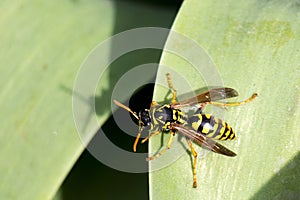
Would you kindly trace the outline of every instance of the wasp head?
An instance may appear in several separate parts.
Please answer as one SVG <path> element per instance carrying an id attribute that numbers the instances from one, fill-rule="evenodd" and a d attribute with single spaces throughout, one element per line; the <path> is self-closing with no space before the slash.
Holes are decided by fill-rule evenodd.
<path id="1" fill-rule="evenodd" d="M 143 109 L 145 110 L 141 110 L 139 114 L 139 119 L 142 123 L 142 126 L 146 127 L 150 127 L 151 123 L 151 119 L 150 117 L 149 110 L 147 109 Z"/>

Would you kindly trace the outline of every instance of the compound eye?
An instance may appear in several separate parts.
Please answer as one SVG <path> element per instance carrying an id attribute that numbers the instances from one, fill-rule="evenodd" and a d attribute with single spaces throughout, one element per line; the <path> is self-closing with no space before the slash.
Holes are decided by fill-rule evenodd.
<path id="1" fill-rule="evenodd" d="M 151 122 L 150 115 L 149 117 L 149 112 L 147 110 L 143 110 L 143 112 L 142 110 L 140 114 L 141 120 L 143 123 L 145 127 L 150 126 Z"/>
<path id="2" fill-rule="evenodd" d="M 151 120 L 148 116 L 148 118 L 146 118 L 144 123 L 146 127 L 147 126 L 150 126 L 151 124 Z"/>

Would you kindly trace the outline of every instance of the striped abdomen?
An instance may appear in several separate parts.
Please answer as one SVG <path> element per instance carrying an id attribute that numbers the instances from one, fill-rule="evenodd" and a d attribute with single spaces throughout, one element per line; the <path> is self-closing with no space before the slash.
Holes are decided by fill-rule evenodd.
<path id="1" fill-rule="evenodd" d="M 235 133 L 234 132 L 232 128 L 225 122 L 211 115 L 207 114 L 196 114 L 189 118 L 188 122 L 191 127 L 198 132 L 204 134 L 208 137 L 220 140 L 232 140 L 236 139 Z"/>

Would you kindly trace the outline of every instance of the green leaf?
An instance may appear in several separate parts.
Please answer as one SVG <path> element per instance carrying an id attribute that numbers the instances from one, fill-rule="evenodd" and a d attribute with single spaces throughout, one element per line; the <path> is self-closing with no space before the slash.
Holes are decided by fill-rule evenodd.
<path id="1" fill-rule="evenodd" d="M 224 83 L 225 86 L 234 88 L 239 92 L 239 96 L 233 101 L 240 101 L 249 97 L 256 91 L 259 95 L 252 103 L 237 107 L 231 107 L 225 110 L 226 117 L 220 116 L 233 127 L 238 137 L 237 141 L 220 142 L 237 153 L 237 157 L 232 158 L 212 153 L 206 155 L 207 151 L 199 147 L 195 147 L 199 155 L 197 169 L 198 188 L 192 188 L 192 176 L 191 157 L 184 138 L 175 138 L 170 150 L 162 156 L 150 163 L 150 168 L 154 169 L 158 163 L 167 162 L 171 163 L 161 167 L 166 167 L 150 173 L 150 199 L 299 199 L 299 183 L 300 178 L 299 167 L 300 161 L 299 157 L 300 133 L 296 122 L 300 120 L 299 103 L 300 38 L 299 13 L 300 9 L 298 1 L 256 1 L 252 0 L 244 1 L 206 1 L 190 0 L 183 3 L 172 29 L 194 41 L 208 53 L 222 80 L 209 77 L 206 71 L 197 72 L 195 68 L 200 67 L 190 64 L 202 59 L 202 70 L 206 61 L 208 71 L 215 67 L 202 52 L 202 57 L 192 51 L 197 51 L 192 44 L 177 40 L 171 35 L 165 49 L 176 49 L 179 56 L 172 52 L 164 52 L 160 63 L 171 68 L 160 67 L 157 78 L 166 85 L 166 71 L 171 73 L 174 86 L 180 95 L 204 87 L 212 83 Z M 164 135 L 162 145 L 160 136 L 154 136 L 150 142 L 150 151 L 155 152 L 168 141 L 168 135 Z M 154 99 L 160 102 L 164 100 L 168 88 L 156 87 Z M 209 107 L 205 110 L 207 114 L 213 110 L 217 117 L 220 111 Z M 185 81 L 190 84 L 190 88 L 186 87 Z"/>
<path id="2" fill-rule="evenodd" d="M 150 6 L 146 4 L 138 4 L 116 1 L 100 1 L 96 0 L 84 1 L 49 1 L 41 3 L 40 1 L 1 1 L 0 6 L 2 11 L 0 23 L 1 33 L 1 66 L 0 70 L 1 96 L 1 112 L 0 116 L 1 126 L 0 138 L 1 144 L 0 159 L 0 175 L 1 179 L 0 190 L 0 199 L 51 199 L 84 149 L 83 145 L 75 126 L 72 110 L 72 94 L 75 80 L 80 66 L 94 47 L 111 36 L 127 29 L 143 26 L 168 26 L 174 17 L 174 9 L 163 9 Z M 88 104 L 92 100 L 97 99 L 97 112 L 100 126 L 107 119 L 111 111 L 109 95 L 113 89 L 113 85 L 125 71 L 136 65 L 148 60 L 141 54 L 139 59 L 135 59 L 136 63 L 130 65 L 128 60 L 111 69 L 102 80 L 106 84 L 99 84 L 96 95 L 81 99 L 83 104 Z M 60 191 L 55 198 L 60 199 L 67 197 L 66 191 Z M 158 59 L 159 53 L 153 52 L 151 59 Z M 95 191 L 99 191 L 99 185 L 94 184 Z M 81 98 L 80 94 L 75 93 L 74 98 Z M 102 185 L 108 182 L 101 182 Z M 103 100 L 103 96 L 108 97 Z"/>
<path id="3" fill-rule="evenodd" d="M 75 129 L 72 111 L 72 90 L 77 71 L 90 50 L 100 41 L 110 36 L 113 30 L 114 14 L 113 3 L 106 1 L 90 1 L 86 3 L 79 1 L 48 1 L 42 3 L 38 1 L 25 2 L 21 1 L 2 1 L 0 6 L 2 11 L 0 24 L 1 30 L 1 71 L 0 76 L 1 88 L 1 112 L 0 117 L 1 125 L 0 178 L 1 176 L 0 199 L 49 199 L 54 195 L 70 169 L 84 148 Z M 105 26 L 105 30 L 98 27 Z"/>

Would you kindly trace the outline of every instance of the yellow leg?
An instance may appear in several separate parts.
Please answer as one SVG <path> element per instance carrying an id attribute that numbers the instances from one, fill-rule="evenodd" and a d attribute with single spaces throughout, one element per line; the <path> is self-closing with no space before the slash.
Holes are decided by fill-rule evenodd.
<path id="1" fill-rule="evenodd" d="M 257 93 L 254 93 L 251 97 L 243 101 L 239 102 L 230 102 L 226 103 L 216 102 L 208 102 L 205 104 L 207 104 L 218 106 L 222 106 L 220 107 L 227 106 L 237 106 L 245 104 L 250 102 L 255 99 L 258 95 Z"/>
<path id="2" fill-rule="evenodd" d="M 197 153 L 194 148 L 190 140 L 191 139 L 186 138 L 186 140 L 191 150 L 191 152 L 193 156 L 193 167 L 192 165 L 193 171 L 193 187 L 196 188 L 197 186 L 196 170 L 197 158 Z"/>
<path id="3" fill-rule="evenodd" d="M 164 153 L 169 149 L 170 149 L 171 144 L 174 136 L 175 134 L 172 130 L 170 133 L 170 137 L 168 143 L 167 142 L 167 147 L 156 154 L 155 155 L 148 158 L 146 159 L 149 160 L 147 161 L 152 160 L 160 156 Z"/>
<path id="4" fill-rule="evenodd" d="M 177 103 L 176 99 L 177 97 L 177 91 L 175 89 L 171 80 L 171 77 L 169 73 L 167 73 L 167 80 L 169 87 L 173 92 L 173 94 L 171 102 L 173 104 Z"/>
<path id="5" fill-rule="evenodd" d="M 138 133 L 133 146 L 133 151 L 136 152 L 136 150 L 137 144 L 141 135 L 140 131 L 139 133 Z"/>
<path id="6" fill-rule="evenodd" d="M 143 143 L 150 139 L 150 137 L 151 137 L 160 133 L 161 133 L 161 130 L 156 130 L 158 131 L 153 132 L 148 136 L 141 141 L 141 143 Z"/>
<path id="7" fill-rule="evenodd" d="M 150 108 L 156 105 L 158 105 L 158 103 L 154 101 L 152 101 L 150 107 Z"/>

